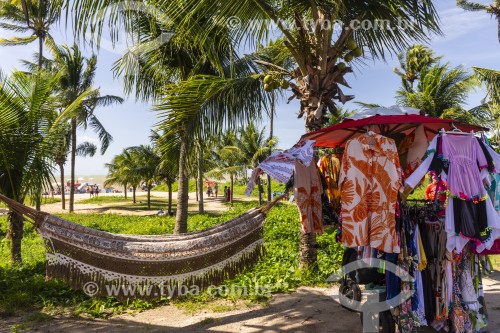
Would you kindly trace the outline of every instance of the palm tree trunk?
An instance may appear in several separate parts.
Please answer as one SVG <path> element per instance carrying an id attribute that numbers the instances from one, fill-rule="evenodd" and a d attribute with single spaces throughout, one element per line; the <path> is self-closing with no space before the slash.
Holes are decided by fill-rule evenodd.
<path id="1" fill-rule="evenodd" d="M 138 186 L 134 186 L 132 187 L 133 191 L 133 203 L 136 203 L 136 187 Z"/>
<path id="2" fill-rule="evenodd" d="M 126 200 L 127 198 L 127 193 L 128 187 L 127 189 L 127 184 L 124 184 L 124 195 Z"/>
<path id="3" fill-rule="evenodd" d="M 196 201 L 199 202 L 199 192 L 198 179 L 195 179 L 196 196 Z"/>
<path id="4" fill-rule="evenodd" d="M 305 233 L 301 232 L 300 237 L 300 246 L 299 267 L 302 269 L 308 269 L 312 268 L 313 270 L 316 266 L 317 260 L 316 237 L 316 232 Z"/>
<path id="5" fill-rule="evenodd" d="M 180 145 L 179 166 L 178 189 L 177 205 L 176 218 L 176 222 L 175 226 L 174 233 L 177 234 L 187 233 L 188 201 L 188 179 L 186 175 L 186 170 L 185 165 L 187 146 L 186 137 L 186 133 L 183 133 L 180 137 L 181 140 Z"/>
<path id="6" fill-rule="evenodd" d="M 62 205 L 62 209 L 65 210 L 65 199 L 64 182 L 64 164 L 59 164 L 60 170 L 60 180 L 61 184 L 60 189 L 61 193 Z"/>
<path id="7" fill-rule="evenodd" d="M 258 185 L 259 201 L 259 206 L 263 205 L 262 204 L 262 200 L 263 192 L 262 185 L 261 181 L 262 182 L 260 177 L 259 175 L 258 181 Z"/>
<path id="8" fill-rule="evenodd" d="M 40 70 L 42 68 L 43 60 L 43 47 L 44 39 L 40 37 L 38 38 L 39 42 L 39 51 L 38 64 Z"/>
<path id="9" fill-rule="evenodd" d="M 324 114 L 318 118 L 315 115 L 316 110 L 319 106 L 322 91 L 326 87 L 319 87 L 320 89 L 313 91 L 306 87 L 310 92 L 309 97 L 306 102 L 301 103 L 301 113 L 304 113 L 306 120 L 306 133 L 321 129 L 327 122 L 327 120 Z M 317 269 L 317 251 L 316 234 L 314 231 L 309 233 L 303 233 L 301 230 L 300 239 L 299 268 L 302 269 Z M 305 83 L 303 81 L 301 86 L 305 87 Z"/>
<path id="10" fill-rule="evenodd" d="M 500 14 L 497 14 L 497 18 L 498 32 L 498 39 L 500 43 Z M 500 1 L 496 1 L 496 6 L 497 10 L 499 10 L 500 12 Z"/>
<path id="11" fill-rule="evenodd" d="M 168 215 L 171 216 L 172 212 L 172 183 L 170 182 L 167 183 L 168 189 Z"/>
<path id="12" fill-rule="evenodd" d="M 148 185 L 147 201 L 148 209 L 152 208 L 151 207 L 150 192 L 151 194 L 151 184 L 149 187 Z"/>
<path id="13" fill-rule="evenodd" d="M 41 194 L 39 193 L 38 192 L 35 196 L 35 209 L 38 211 L 42 210 L 41 209 Z"/>
<path id="14" fill-rule="evenodd" d="M 71 147 L 71 178 L 70 182 L 71 184 L 70 193 L 69 212 L 73 212 L 74 211 L 75 179 L 75 172 L 76 150 L 76 146 L 77 140 L 76 136 L 77 128 L 76 118 L 73 117 L 71 120 L 71 142 L 72 140 Z"/>
<path id="15" fill-rule="evenodd" d="M 9 223 L 10 224 L 8 233 L 8 237 L 10 240 L 10 259 L 13 264 L 20 264 L 22 260 L 21 251 L 21 247 L 23 235 L 23 216 L 15 212 L 11 211 L 8 215 Z"/>
<path id="16" fill-rule="evenodd" d="M 202 161 L 203 155 L 201 149 L 199 149 L 198 154 L 198 169 L 199 197 L 198 205 L 199 207 L 199 213 L 203 214 L 204 212 L 204 205 L 203 194 L 204 190 L 203 185 L 203 178 Z"/>
<path id="17" fill-rule="evenodd" d="M 270 124 L 270 133 L 269 139 L 270 141 L 273 137 L 273 132 L 275 105 L 275 97 L 274 92 L 271 92 L 271 105 Z M 269 203 L 272 199 L 271 177 L 267 174 L 267 191 L 268 201 Z"/>
<path id="18" fill-rule="evenodd" d="M 233 206 L 233 202 L 234 192 L 233 193 L 234 187 L 234 177 L 231 173 L 230 180 L 231 184 L 230 185 L 230 205 Z"/>

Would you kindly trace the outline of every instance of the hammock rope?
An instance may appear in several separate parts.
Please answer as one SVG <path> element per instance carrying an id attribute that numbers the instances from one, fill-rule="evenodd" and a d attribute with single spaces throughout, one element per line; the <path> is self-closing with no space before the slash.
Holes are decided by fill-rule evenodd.
<path id="1" fill-rule="evenodd" d="M 258 209 L 253 208 L 239 216 L 221 224 L 201 231 L 178 235 L 153 236 L 114 234 L 82 226 L 47 213 L 37 211 L 0 194 L 0 201 L 4 202 L 12 211 L 34 220 L 37 232 L 43 237 L 46 254 L 46 275 L 48 279 L 58 278 L 63 280 L 74 289 L 84 289 L 88 282 L 92 282 L 97 286 L 95 296 L 109 296 L 110 288 L 116 291 L 112 296 L 127 298 L 157 299 L 164 295 L 165 290 L 169 289 L 169 296 L 176 297 L 181 285 L 187 287 L 195 286 L 201 290 L 220 283 L 253 266 L 264 254 L 263 227 L 266 213 L 286 195 L 281 195 L 266 205 Z M 133 285 L 149 292 L 131 295 L 130 288 Z"/>

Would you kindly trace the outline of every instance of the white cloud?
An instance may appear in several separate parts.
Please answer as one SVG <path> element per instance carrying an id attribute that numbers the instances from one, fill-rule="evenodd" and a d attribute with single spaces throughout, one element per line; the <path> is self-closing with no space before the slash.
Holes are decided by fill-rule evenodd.
<path id="1" fill-rule="evenodd" d="M 433 42 L 447 42 L 458 38 L 471 32 L 480 30 L 492 24 L 490 15 L 485 12 L 470 12 L 454 6 L 453 8 L 447 9 L 440 13 L 441 21 L 441 28 L 445 36 L 434 38 Z"/>

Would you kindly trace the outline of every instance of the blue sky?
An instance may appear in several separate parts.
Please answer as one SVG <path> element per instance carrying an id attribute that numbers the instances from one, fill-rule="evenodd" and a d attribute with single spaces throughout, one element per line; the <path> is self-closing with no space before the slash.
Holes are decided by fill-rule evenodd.
<path id="1" fill-rule="evenodd" d="M 500 69 L 500 44 L 497 38 L 497 23 L 490 15 L 480 12 L 467 12 L 455 7 L 455 0 L 441 0 L 435 2 L 439 11 L 444 37 L 434 36 L 429 46 L 439 55 L 444 55 L 443 61 L 448 61 L 454 66 L 462 65 L 469 69 L 473 66 Z M 97 110 L 96 114 L 106 128 L 114 136 L 114 141 L 106 153 L 92 158 L 77 158 L 76 171 L 77 176 L 102 175 L 108 173 L 104 165 L 108 162 L 125 147 L 148 143 L 149 130 L 157 122 L 149 104 L 137 102 L 130 96 L 124 104 Z M 357 69 L 355 73 L 345 76 L 352 88 L 343 92 L 356 95 L 355 101 L 359 101 L 389 106 L 395 104 L 395 93 L 401 81 L 392 71 L 393 67 L 398 66 L 397 56 L 393 55 L 384 62 L 367 61 L 366 65 Z M 283 103 L 277 106 L 277 118 L 275 122 L 275 134 L 279 139 L 279 147 L 286 148 L 292 146 L 304 132 L 304 119 L 297 119 L 296 114 L 299 108 L 297 100 L 289 104 Z M 108 41 L 104 40 L 98 55 L 98 69 L 95 85 L 101 87 L 101 93 L 123 96 L 122 84 L 119 78 L 115 80 L 111 71 L 112 64 L 120 57 L 124 48 L 120 45 L 114 50 Z M 7 74 L 14 69 L 22 69 L 19 59 L 32 59 L 37 43 L 26 46 L 0 48 L 0 68 Z M 52 33 L 58 43 L 72 43 L 71 33 L 66 33 L 63 27 L 56 27 Z M 473 106 L 479 104 L 485 93 L 482 89 L 470 95 L 468 105 Z M 90 131 L 79 133 L 79 141 L 89 141 L 97 143 L 97 136 Z M 11 33 L 0 30 L 0 37 L 11 37 Z M 346 106 L 350 108 L 357 108 L 351 101 Z M 492 2 L 482 0 L 483 4 Z M 265 126 L 268 122 L 264 121 L 261 125 Z M 69 164 L 65 169 L 69 170 Z"/>

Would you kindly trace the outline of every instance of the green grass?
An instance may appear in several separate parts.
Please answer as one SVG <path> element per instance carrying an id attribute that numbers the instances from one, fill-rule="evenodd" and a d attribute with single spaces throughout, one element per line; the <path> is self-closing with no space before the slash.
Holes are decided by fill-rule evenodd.
<path id="1" fill-rule="evenodd" d="M 122 202 L 126 202 L 130 201 L 132 204 L 132 200 L 131 196 L 126 198 L 122 195 L 115 195 L 113 196 L 100 196 L 86 199 L 77 201 L 76 204 L 92 204 L 111 203 Z"/>
<path id="2" fill-rule="evenodd" d="M 132 197 L 130 196 L 125 199 L 124 196 L 103 196 L 91 198 L 83 200 L 77 202 L 76 205 L 81 204 L 95 204 L 99 205 L 106 204 L 117 204 L 115 205 L 106 205 L 106 209 L 112 209 L 116 210 L 129 211 L 146 210 L 157 211 L 160 209 L 166 209 L 168 206 L 168 199 L 159 197 L 151 196 L 150 208 L 148 208 L 147 203 L 147 197 L 142 191 L 141 194 L 136 196 L 136 203 L 133 203 Z M 172 204 L 173 209 L 175 209 L 176 201 L 177 200 L 173 199 Z"/>

